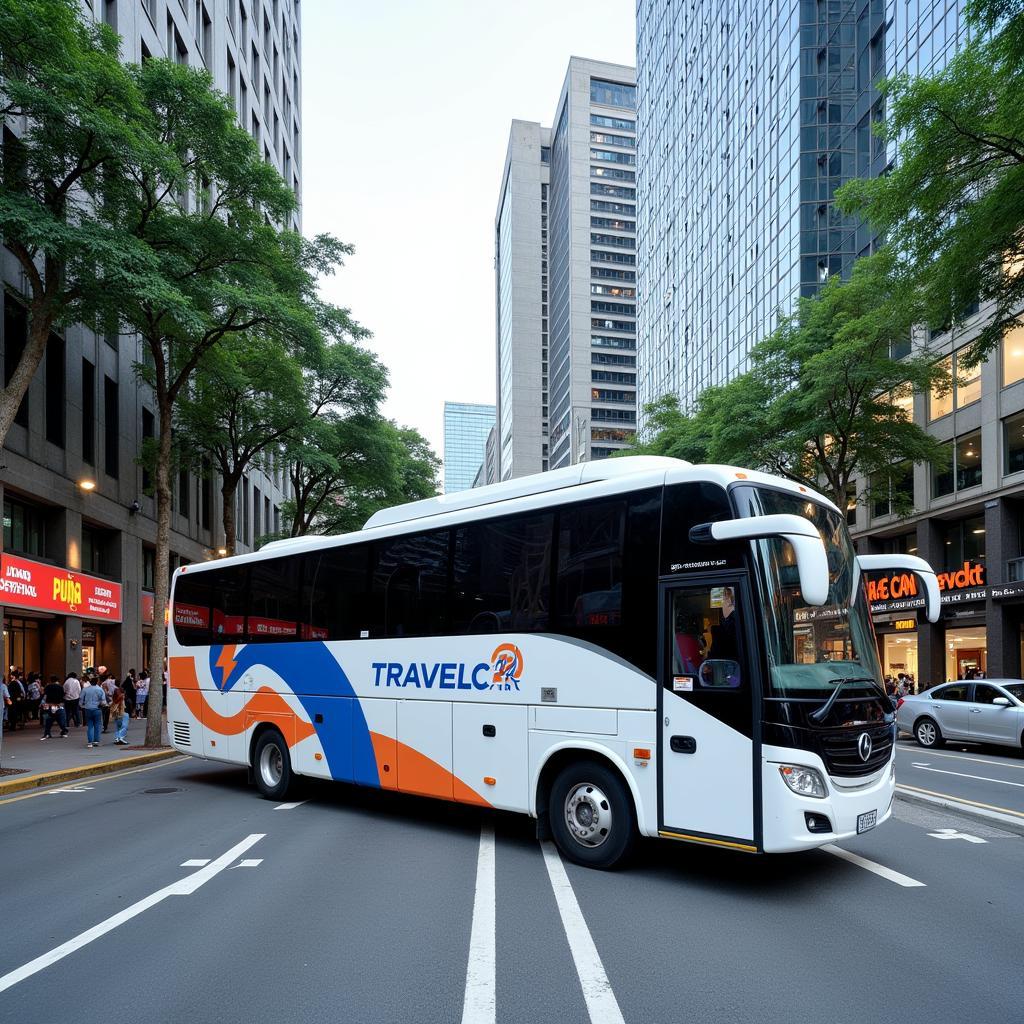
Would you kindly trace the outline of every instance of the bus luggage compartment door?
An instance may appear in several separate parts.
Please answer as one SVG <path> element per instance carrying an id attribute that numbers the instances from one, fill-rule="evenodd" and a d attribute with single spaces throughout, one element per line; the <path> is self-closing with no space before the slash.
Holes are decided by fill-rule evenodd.
<path id="1" fill-rule="evenodd" d="M 493 807 L 520 812 L 528 811 L 527 750 L 527 706 L 466 703 L 453 705 L 453 738 L 456 799 L 467 799 L 468 794 L 460 794 L 460 783 Z"/>

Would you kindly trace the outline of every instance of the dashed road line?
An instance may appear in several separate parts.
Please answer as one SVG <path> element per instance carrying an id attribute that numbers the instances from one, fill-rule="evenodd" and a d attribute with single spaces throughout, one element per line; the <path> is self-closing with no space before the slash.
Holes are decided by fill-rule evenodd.
<path id="1" fill-rule="evenodd" d="M 1008 785 L 1020 788 L 1024 788 L 1024 783 L 1010 781 L 979 776 L 972 774 L 957 772 L 934 768 L 921 764 L 915 764 L 912 766 L 920 770 L 966 778 L 981 781 L 986 781 L 995 783 Z"/>
<path id="2" fill-rule="evenodd" d="M 283 810 L 292 810 L 302 805 L 308 801 L 302 800 L 301 801 L 287 802 L 276 806 L 272 809 L 276 811 Z"/>
<path id="3" fill-rule="evenodd" d="M 190 755 L 185 755 L 179 758 L 169 759 L 145 766 L 98 776 L 89 777 L 90 788 L 100 783 L 111 781 L 135 774 L 164 768 L 182 763 L 190 759 Z M 53 788 L 41 787 L 37 790 L 6 798 L 0 800 L 0 806 L 28 799 L 36 798 L 54 792 Z M 85 791 L 75 787 L 74 791 Z"/>
<path id="4" fill-rule="evenodd" d="M 998 762 L 982 758 L 969 756 L 964 754 L 941 752 L 929 749 L 924 756 L 920 748 L 897 747 L 911 757 L 911 750 L 914 750 L 917 756 L 941 757 L 963 761 L 971 761 L 1001 768 L 1024 769 L 1024 764 L 1013 763 L 1008 761 Z"/>
<path id="5" fill-rule="evenodd" d="M 61 960 L 161 902 L 169 896 L 183 896 L 192 895 L 203 885 L 234 862 L 240 856 L 263 838 L 266 834 L 251 834 L 224 854 L 190 875 L 159 890 L 0 978 L 0 993 Z"/>
<path id="6" fill-rule="evenodd" d="M 209 859 L 191 859 L 184 862 L 179 866 L 184 868 L 189 867 L 203 867 L 210 863 Z"/>
<path id="7" fill-rule="evenodd" d="M 492 823 L 485 823 L 481 829 L 470 941 L 463 1006 L 462 1024 L 495 1024 L 496 1014 L 495 835 Z"/>
<path id="8" fill-rule="evenodd" d="M 541 844 L 545 863 L 592 1024 L 624 1024 L 624 1020 L 610 983 L 560 856 L 552 843 L 544 840 Z"/>
<path id="9" fill-rule="evenodd" d="M 833 844 L 829 844 L 820 848 L 838 857 L 903 887 L 925 887 L 926 884 L 885 866 L 860 856 Z"/>

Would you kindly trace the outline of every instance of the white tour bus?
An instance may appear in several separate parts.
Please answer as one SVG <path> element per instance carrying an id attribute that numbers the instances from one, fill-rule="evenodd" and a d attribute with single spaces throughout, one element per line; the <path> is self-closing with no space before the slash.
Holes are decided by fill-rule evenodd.
<path id="1" fill-rule="evenodd" d="M 647 456 L 581 465 L 380 511 L 356 535 L 275 541 L 256 553 L 178 569 L 174 576 L 170 619 L 168 720 L 172 742 L 182 752 L 247 767 L 263 796 L 282 800 L 296 774 L 331 779 L 531 814 L 569 859 L 604 868 L 621 860 L 639 833 L 753 852 L 796 851 L 863 832 L 888 818 L 894 790 L 894 715 L 883 691 L 862 571 L 903 568 L 921 575 L 932 620 L 940 609 L 936 578 L 925 562 L 909 556 L 855 556 L 842 510 L 806 488 L 760 473 Z"/>

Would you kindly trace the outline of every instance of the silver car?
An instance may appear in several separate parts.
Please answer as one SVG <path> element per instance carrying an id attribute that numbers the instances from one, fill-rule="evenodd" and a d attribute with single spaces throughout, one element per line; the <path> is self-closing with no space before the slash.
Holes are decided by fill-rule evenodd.
<path id="1" fill-rule="evenodd" d="M 952 740 L 1005 745 L 1024 748 L 1024 681 L 1012 679 L 988 679 L 973 681 L 959 681 L 942 684 L 917 695 L 904 697 L 897 704 L 897 724 L 900 731 L 912 734 L 920 745 L 927 748 L 941 746 L 945 740 Z"/>

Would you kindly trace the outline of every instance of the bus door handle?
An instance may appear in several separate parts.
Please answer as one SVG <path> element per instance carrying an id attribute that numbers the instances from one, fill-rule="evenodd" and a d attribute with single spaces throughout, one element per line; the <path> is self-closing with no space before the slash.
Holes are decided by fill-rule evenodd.
<path id="1" fill-rule="evenodd" d="M 688 754 L 692 754 L 696 752 L 697 746 L 695 738 L 690 736 L 673 735 L 670 739 L 670 747 L 673 752 Z"/>

